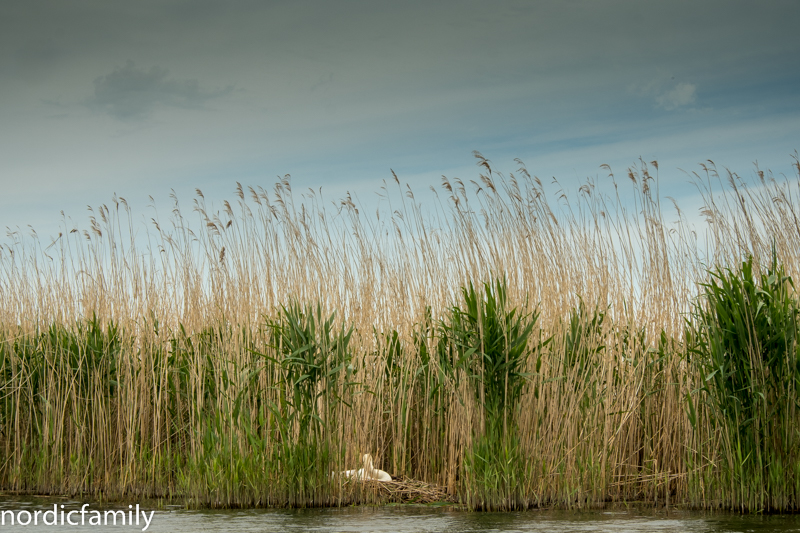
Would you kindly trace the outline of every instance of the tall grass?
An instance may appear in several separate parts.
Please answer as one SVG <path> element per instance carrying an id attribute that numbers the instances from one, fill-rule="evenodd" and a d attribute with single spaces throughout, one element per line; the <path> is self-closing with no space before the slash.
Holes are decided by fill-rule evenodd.
<path id="1" fill-rule="evenodd" d="M 728 495 L 736 506 L 747 509 L 784 509 L 797 500 L 796 487 L 789 483 L 800 464 L 800 442 L 796 425 L 799 400 L 797 386 L 800 381 L 800 346 L 798 342 L 798 320 L 800 316 L 800 304 L 794 295 L 794 283 L 774 257 L 766 272 L 756 277 L 752 256 L 737 270 L 715 270 L 705 287 L 704 299 L 696 307 L 690 346 L 703 379 L 701 389 L 713 415 L 713 422 L 722 432 L 723 473 L 729 485 Z"/>
<path id="2" fill-rule="evenodd" d="M 85 231 L 66 223 L 52 243 L 13 230 L 0 250 L 0 485 L 3 490 L 93 494 L 110 498 L 131 494 L 184 498 L 197 505 L 330 505 L 380 500 L 373 488 L 331 473 L 358 467 L 362 453 L 372 453 L 378 469 L 440 485 L 472 508 L 510 509 L 535 505 L 594 506 L 620 500 L 742 509 L 797 509 L 800 496 L 800 461 L 797 454 L 797 296 L 790 280 L 798 277 L 800 182 L 760 172 L 750 181 L 729 172 L 721 178 L 711 163 L 691 177 L 704 204 L 698 219 L 658 195 L 658 165 L 641 163 L 620 183 L 613 175 L 585 182 L 575 193 L 544 185 L 523 167 L 505 177 L 477 153 L 479 172 L 474 181 L 446 178 L 425 203 L 395 176 L 381 188 L 381 207 L 372 215 L 346 197 L 329 209 L 315 192 L 296 194 L 287 176 L 270 191 L 237 185 L 235 200 L 212 210 L 199 189 L 188 212 L 175 197 L 166 220 L 155 209 L 146 225 L 138 224 L 123 197 L 92 211 Z"/>
<path id="3" fill-rule="evenodd" d="M 484 283 L 483 295 L 476 291 L 472 283 L 462 290 L 464 307 L 453 307 L 449 316 L 440 326 L 441 347 L 448 351 L 444 356 L 452 367 L 462 369 L 466 378 L 474 387 L 474 399 L 482 414 L 477 433 L 465 458 L 465 470 L 468 493 L 467 499 L 474 507 L 491 508 L 499 502 L 503 505 L 517 505 L 520 473 L 525 471 L 525 462 L 520 452 L 517 422 L 517 409 L 528 376 L 525 372 L 529 340 L 539 313 L 518 316 L 517 309 L 508 309 L 506 282 L 497 280 L 492 284 Z M 534 346 L 533 350 L 538 353 L 543 346 Z"/>

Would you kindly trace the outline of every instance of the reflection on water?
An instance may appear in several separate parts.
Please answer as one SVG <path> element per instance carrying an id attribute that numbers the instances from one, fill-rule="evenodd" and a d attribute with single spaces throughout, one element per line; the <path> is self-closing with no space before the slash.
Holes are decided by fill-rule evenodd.
<path id="1" fill-rule="evenodd" d="M 771 531 L 800 532 L 800 516 L 788 515 L 764 516 L 744 516 L 681 511 L 626 510 L 604 511 L 535 511 L 504 513 L 474 513 L 448 508 L 416 506 L 360 507 L 329 509 L 291 510 L 218 510 L 191 511 L 173 507 L 157 509 L 152 505 L 135 501 L 148 515 L 155 510 L 148 532 L 213 532 L 222 531 L 256 533 L 267 532 L 424 532 L 620 532 L 699 532 L 722 533 Z M 124 510 L 128 518 L 128 505 L 109 505 L 65 499 L 0 496 L 0 514 L 7 522 L 0 526 L 1 533 L 16 531 L 31 533 L 59 530 L 72 532 L 127 531 L 142 531 L 145 523 L 141 518 L 139 524 L 96 526 L 86 525 L 43 525 L 41 512 L 38 525 L 11 525 L 9 511 L 24 521 L 38 511 L 59 510 L 79 510 L 84 503 L 89 503 L 87 510 L 98 511 L 98 516 L 108 510 Z M 72 515 L 72 522 L 81 521 L 77 513 Z M 52 522 L 52 512 L 47 519 Z"/>

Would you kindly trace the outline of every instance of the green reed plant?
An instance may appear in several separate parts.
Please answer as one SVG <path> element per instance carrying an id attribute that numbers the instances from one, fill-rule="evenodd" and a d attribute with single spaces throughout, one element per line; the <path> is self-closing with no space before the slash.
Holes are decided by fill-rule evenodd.
<path id="1" fill-rule="evenodd" d="M 442 481 L 446 478 L 446 467 L 448 460 L 435 450 L 449 449 L 450 436 L 448 430 L 453 400 L 453 393 L 456 377 L 456 370 L 446 337 L 433 319 L 431 307 L 427 306 L 420 321 L 413 325 L 412 338 L 413 349 L 408 351 L 416 355 L 415 364 L 409 366 L 414 372 L 409 382 L 411 402 L 408 427 L 409 461 L 412 475 L 419 477 L 425 476 Z"/>
<path id="2" fill-rule="evenodd" d="M 529 374 L 525 373 L 528 354 L 528 343 L 539 312 L 523 315 L 515 308 L 508 309 L 506 280 L 496 280 L 494 284 L 484 283 L 483 293 L 476 291 L 472 283 L 462 289 L 463 307 L 452 307 L 447 321 L 442 321 L 441 330 L 444 338 L 448 339 L 454 349 L 455 365 L 466 370 L 470 380 L 474 382 L 476 399 L 484 410 L 484 420 L 490 432 L 508 433 L 509 425 L 514 423 L 514 412 Z"/>
<path id="3" fill-rule="evenodd" d="M 602 426 L 603 420 L 597 416 L 598 410 L 606 400 L 605 374 L 603 357 L 606 349 L 604 338 L 604 328 L 606 313 L 597 306 L 590 309 L 580 297 L 579 306 L 570 310 L 567 320 L 560 325 L 560 340 L 547 355 L 556 366 L 558 372 L 552 379 L 558 382 L 560 392 L 558 400 L 569 408 L 575 418 L 582 421 L 582 431 L 590 435 L 594 429 Z M 571 505 L 582 506 L 592 499 L 597 487 L 605 484 L 603 466 L 606 462 L 605 451 L 592 453 L 590 439 L 577 439 L 573 446 L 584 448 L 572 461 L 565 461 L 559 474 L 567 479 L 563 497 Z"/>
<path id="4" fill-rule="evenodd" d="M 49 345 L 59 352 L 61 363 L 67 365 L 67 369 L 74 377 L 78 395 L 88 394 L 92 379 L 100 379 L 102 387 L 106 388 L 110 397 L 115 395 L 119 385 L 117 374 L 117 367 L 121 346 L 121 336 L 118 328 L 112 320 L 103 328 L 94 314 L 90 320 L 78 323 L 74 331 L 52 325 L 49 331 Z"/>
<path id="5" fill-rule="evenodd" d="M 476 403 L 482 408 L 484 429 L 476 437 L 466 459 L 467 480 L 475 486 L 469 488 L 471 504 L 477 507 L 516 506 L 520 467 L 523 463 L 516 434 L 517 425 L 516 410 L 529 375 L 526 371 L 531 333 L 538 317 L 538 313 L 523 314 L 508 305 L 506 280 L 498 280 L 484 284 L 482 292 L 476 291 L 472 283 L 462 289 L 463 307 L 452 307 L 446 320 L 441 323 L 442 338 L 447 339 L 452 350 L 456 367 L 464 369 L 469 380 L 473 383 Z"/>
<path id="6" fill-rule="evenodd" d="M 563 356 L 563 375 L 582 396 L 580 406 L 581 410 L 587 409 L 587 403 L 596 400 L 597 386 L 595 379 L 597 375 L 597 370 L 601 363 L 600 359 L 606 347 L 602 342 L 602 329 L 606 314 L 595 307 L 590 313 L 581 299 L 577 309 L 573 309 L 570 314 L 568 323 L 564 329 Z"/>
<path id="7" fill-rule="evenodd" d="M 335 325 L 335 312 L 325 316 L 319 303 L 315 309 L 295 302 L 283 308 L 279 319 L 268 323 L 272 333 L 273 347 L 279 356 L 270 360 L 280 365 L 283 372 L 281 410 L 288 426 L 296 422 L 298 431 L 297 436 L 301 442 L 307 439 L 321 436 L 326 424 L 324 417 L 333 412 L 335 405 L 344 400 L 345 391 L 354 385 L 353 376 L 352 354 L 348 347 L 353 330 L 351 325 L 347 330 L 343 326 L 337 329 Z"/>
<path id="8" fill-rule="evenodd" d="M 278 385 L 279 404 L 271 403 L 270 409 L 279 429 L 280 440 L 272 447 L 272 464 L 282 473 L 278 483 L 289 505 L 302 506 L 329 500 L 332 480 L 329 474 L 334 466 L 340 464 L 336 450 L 343 451 L 335 441 L 336 425 L 341 421 L 341 408 L 349 405 L 346 397 L 355 385 L 353 360 L 350 342 L 354 327 L 336 326 L 335 312 L 325 316 L 320 303 L 316 307 L 306 306 L 293 302 L 287 307 L 283 305 L 278 319 L 268 321 L 268 327 L 271 332 L 271 346 L 276 355 L 258 354 L 279 367 L 281 379 Z"/>
<path id="9" fill-rule="evenodd" d="M 7 454 L 4 462 L 0 464 L 0 479 L 6 479 L 18 490 L 33 486 L 46 487 L 49 491 L 67 490 L 71 492 L 90 490 L 94 487 L 95 475 L 100 478 L 107 457 L 99 435 L 101 421 L 92 419 L 95 412 L 107 413 L 118 396 L 120 385 L 118 370 L 123 335 L 112 321 L 104 328 L 94 315 L 91 320 L 79 321 L 71 327 L 53 324 L 46 331 L 29 334 L 19 333 L 11 340 L 0 343 L 0 375 L 3 379 L 0 398 L 2 409 L 0 431 Z M 77 438 L 67 438 L 76 427 L 82 428 Z M 25 383 L 25 388 L 11 387 L 12 383 Z"/>
<path id="10" fill-rule="evenodd" d="M 403 364 L 406 359 L 405 349 L 398 332 L 394 329 L 387 333 L 381 334 L 373 327 L 376 349 L 374 353 L 375 360 L 383 362 L 383 377 L 380 388 L 384 391 L 381 416 L 382 426 L 387 429 L 381 433 L 377 447 L 379 454 L 387 464 L 392 464 L 397 468 L 404 469 L 410 458 L 406 454 L 407 448 L 405 444 L 406 437 L 404 429 L 408 422 L 411 408 L 411 400 L 408 394 L 408 384 L 413 378 L 413 369 Z"/>
<path id="11" fill-rule="evenodd" d="M 798 345 L 798 323 L 800 308 L 794 292 L 793 282 L 774 256 L 765 273 L 759 274 L 751 256 L 737 270 L 719 269 L 710 271 L 710 281 L 704 285 L 703 299 L 696 305 L 692 318 L 692 350 L 704 376 L 701 389 L 709 398 L 716 423 L 726 431 L 724 464 L 731 489 L 729 496 L 737 507 L 751 509 L 785 508 L 775 504 L 788 498 L 797 503 L 792 475 L 800 459 L 796 420 L 800 374 L 800 349 Z"/>
<path id="12" fill-rule="evenodd" d="M 23 489 L 40 477 L 34 475 L 34 461 L 37 436 L 41 436 L 41 414 L 39 410 L 39 400 L 46 387 L 44 351 L 41 346 L 42 335 L 18 334 L 6 338 L 0 345 L 0 370 L 2 374 L 2 408 L 0 436 L 3 440 L 4 459 L 0 466 L 0 478 L 5 479 L 7 484 L 15 490 Z"/>

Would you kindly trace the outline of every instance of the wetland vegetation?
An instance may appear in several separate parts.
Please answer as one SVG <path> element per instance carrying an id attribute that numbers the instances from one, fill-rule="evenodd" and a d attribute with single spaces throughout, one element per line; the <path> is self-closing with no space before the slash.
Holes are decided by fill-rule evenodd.
<path id="1" fill-rule="evenodd" d="M 67 225 L 53 242 L 11 231 L 0 255 L 0 490 L 23 493 L 176 498 L 198 506 L 329 506 L 385 500 L 373 486 L 329 474 L 354 468 L 364 453 L 372 453 L 377 469 L 440 487 L 471 509 L 519 509 L 537 506 L 581 508 L 627 501 L 741 511 L 796 510 L 800 505 L 800 349 L 797 342 L 800 305 L 793 281 L 800 271 L 800 176 L 777 178 L 759 170 L 750 181 L 708 164 L 690 177 L 702 205 L 698 217 L 658 194 L 658 163 L 641 163 L 621 179 L 589 180 L 572 195 L 544 185 L 523 167 L 506 177 L 479 154 L 476 180 L 445 179 L 424 204 L 395 175 L 381 190 L 381 207 L 370 215 L 348 196 L 329 208 L 315 192 L 297 194 L 286 177 L 271 190 L 237 185 L 237 198 L 213 212 L 199 189 L 188 212 L 175 201 L 168 218 L 138 224 L 123 197 L 92 211 L 85 231 Z"/>

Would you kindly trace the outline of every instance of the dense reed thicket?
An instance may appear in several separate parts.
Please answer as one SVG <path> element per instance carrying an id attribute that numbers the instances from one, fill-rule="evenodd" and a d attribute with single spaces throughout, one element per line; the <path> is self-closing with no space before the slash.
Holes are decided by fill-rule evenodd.
<path id="1" fill-rule="evenodd" d="M 587 181 L 574 195 L 547 189 L 523 167 L 504 177 L 477 153 L 480 175 L 474 182 L 446 178 L 424 206 L 398 178 L 384 184 L 380 210 L 364 214 L 348 196 L 330 210 L 314 192 L 297 195 L 286 177 L 271 190 L 237 186 L 237 200 L 212 213 L 198 189 L 189 215 L 175 201 L 169 217 L 137 225 L 124 198 L 92 212 L 85 232 L 67 226 L 51 244 L 14 231 L 0 251 L 0 490 L 90 494 L 111 498 L 134 495 L 187 498 L 196 505 L 331 505 L 379 499 L 377 491 L 331 473 L 357 467 L 363 453 L 373 453 L 377 466 L 393 474 L 441 485 L 472 508 L 503 509 L 543 505 L 581 507 L 622 500 L 750 510 L 800 508 L 798 299 L 793 283 L 800 268 L 800 177 L 776 179 L 766 172 L 749 181 L 729 172 L 720 177 L 712 163 L 691 177 L 704 204 L 697 220 L 658 195 L 657 163 L 638 165 L 620 183 L 613 177 Z"/>

